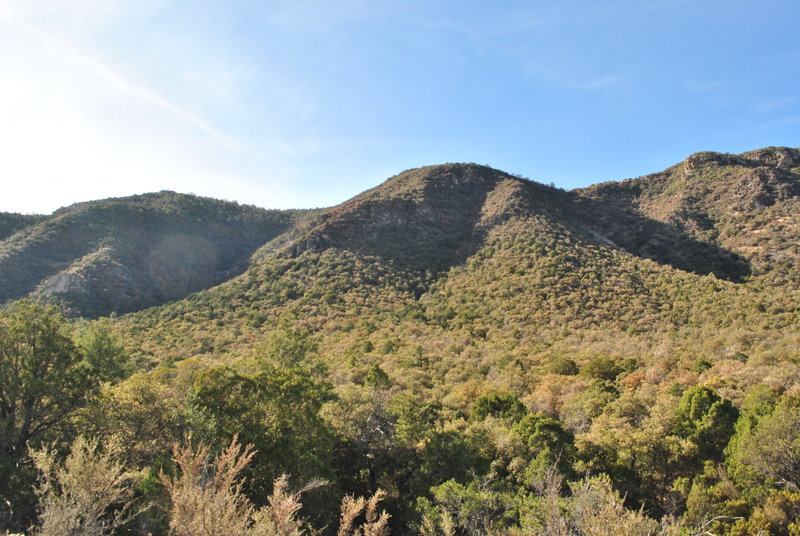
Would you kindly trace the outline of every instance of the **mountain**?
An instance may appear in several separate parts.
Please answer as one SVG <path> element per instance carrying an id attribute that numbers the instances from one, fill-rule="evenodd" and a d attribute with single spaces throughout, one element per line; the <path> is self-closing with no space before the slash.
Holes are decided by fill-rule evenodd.
<path id="1" fill-rule="evenodd" d="M 27 227 L 46 219 L 46 216 L 36 215 L 29 215 L 17 213 L 0 213 L 0 241 Z"/>
<path id="2" fill-rule="evenodd" d="M 740 280 L 750 274 L 752 268 L 763 274 L 782 264 L 791 264 L 796 257 L 792 251 L 800 230 L 797 217 L 800 200 L 800 151 L 787 148 L 767 148 L 738 155 L 705 152 L 692 155 L 682 162 L 660 173 L 637 179 L 597 185 L 580 191 L 581 196 L 591 200 L 596 225 L 611 240 L 628 250 L 696 272 L 712 272 L 726 279 Z"/>
<path id="3" fill-rule="evenodd" d="M 59 210 L 50 216 L 0 215 L 0 300 L 7 301 L 27 297 L 45 297 L 62 303 L 78 314 L 91 317 L 114 312 L 120 314 L 182 298 L 190 293 L 225 281 L 245 270 L 252 253 L 265 242 L 290 228 L 303 211 L 269 211 L 250 206 L 170 192 L 150 194 L 76 204 Z"/>
<path id="4" fill-rule="evenodd" d="M 255 344 L 287 315 L 320 335 L 325 352 L 352 352 L 367 339 L 375 361 L 377 347 L 422 345 L 444 363 L 461 354 L 473 344 L 489 354 L 499 347 L 514 355 L 539 356 L 535 361 L 544 363 L 568 346 L 586 348 L 584 337 L 614 338 L 613 333 L 649 333 L 653 337 L 697 327 L 731 333 L 739 328 L 752 329 L 754 309 L 766 311 L 760 317 L 778 331 L 798 318 L 797 301 L 800 262 L 797 248 L 800 178 L 797 149 L 770 148 L 741 155 L 698 153 L 658 174 L 568 192 L 474 164 L 449 164 L 406 171 L 340 205 L 310 216 L 257 250 L 245 272 L 220 285 L 170 305 L 131 316 L 120 325 L 122 330 L 147 334 L 135 344 L 146 360 L 230 352 Z"/>
<path id="5" fill-rule="evenodd" d="M 799 170 L 796 149 L 773 148 L 737 155 L 699 153 L 657 174 L 568 192 L 475 164 L 449 164 L 408 170 L 342 204 L 313 215 L 258 249 L 243 274 L 175 302 L 120 317 L 112 326 L 145 376 L 168 392 L 206 380 L 204 369 L 222 366 L 249 373 L 270 360 L 292 359 L 298 339 L 311 338 L 301 353 L 310 354 L 309 364 L 320 363 L 337 396 L 320 414 L 345 444 L 337 462 L 338 480 L 347 490 L 389 489 L 400 527 L 414 516 L 409 498 L 423 496 L 449 505 L 462 499 L 431 494 L 456 492 L 443 483 L 452 478 L 465 485 L 471 478 L 441 467 L 472 467 L 477 475 L 469 486 L 489 485 L 501 496 L 511 480 L 530 491 L 531 469 L 514 470 L 520 462 L 512 424 L 475 417 L 479 403 L 498 404 L 509 399 L 574 439 L 573 474 L 607 474 L 630 509 L 644 508 L 653 519 L 673 514 L 700 518 L 708 511 L 732 515 L 746 510 L 713 505 L 700 495 L 707 481 L 729 486 L 717 470 L 737 412 L 752 416 L 753 400 L 795 400 L 800 373 L 796 350 L 800 337 Z M 705 425 L 719 431 L 715 439 L 689 440 L 674 428 L 676 409 L 683 407 L 700 421 L 706 402 L 683 400 L 699 392 L 725 406 L 728 417 L 708 417 Z M 736 493 L 754 493 L 758 487 L 739 473 Z M 439 448 L 446 454 L 436 462 L 419 461 Z M 770 468 L 755 450 L 740 455 Z M 367 483 L 348 484 L 351 474 L 368 475 Z M 361 460 L 362 474 L 349 469 L 353 459 Z M 767 490 L 748 509 L 763 507 Z M 487 464 L 460 457 L 466 450 Z"/>
<path id="6" fill-rule="evenodd" d="M 93 437 L 120 437 L 130 466 L 148 475 L 140 488 L 156 503 L 164 498 L 152 485 L 173 445 L 191 434 L 194 441 L 222 448 L 235 437 L 257 449 L 242 488 L 253 501 L 265 501 L 277 476 L 291 472 L 297 489 L 314 477 L 324 477 L 331 486 L 308 494 L 308 517 L 324 527 L 341 495 L 366 496 L 384 489 L 394 533 L 499 533 L 654 534 L 661 525 L 664 533 L 791 534 L 799 527 L 800 435 L 800 149 L 771 147 L 736 155 L 702 152 L 653 175 L 565 191 L 476 164 L 448 164 L 407 170 L 338 206 L 316 211 L 271 211 L 167 192 L 74 205 L 48 216 L 3 215 L 0 221 L 8 236 L 0 242 L 0 287 L 4 301 L 26 296 L 60 301 L 73 314 L 129 313 L 72 325 L 78 346 L 91 358 L 80 366 L 125 360 L 67 426 Z M 164 516 L 147 514 L 140 524 L 142 533 L 167 533 Z M 9 326 L 35 307 L 12 306 Z"/>
<path id="7" fill-rule="evenodd" d="M 176 300 L 235 278 L 244 271 L 282 259 L 308 257 L 331 251 L 378 259 L 401 278 L 429 278 L 414 292 L 423 294 L 435 277 L 462 265 L 499 235 L 515 240 L 548 237 L 567 248 L 591 248 L 648 259 L 682 271 L 740 283 L 754 276 L 780 279 L 787 284 L 796 283 L 800 154 L 797 149 L 768 148 L 737 155 L 700 152 L 657 174 L 566 192 L 475 164 L 451 164 L 411 169 L 336 207 L 320 211 L 267 211 L 254 207 L 167 192 L 77 204 L 47 216 L 0 215 L 0 300 L 9 301 L 27 296 L 53 298 L 85 316 L 121 314 Z"/>

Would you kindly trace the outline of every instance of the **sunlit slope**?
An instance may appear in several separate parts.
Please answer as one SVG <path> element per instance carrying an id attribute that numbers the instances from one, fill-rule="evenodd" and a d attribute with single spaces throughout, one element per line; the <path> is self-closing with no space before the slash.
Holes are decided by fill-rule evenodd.
<path id="1" fill-rule="evenodd" d="M 427 384 L 443 381 L 447 374 L 463 374 L 465 378 L 502 373 L 518 380 L 566 352 L 599 352 L 647 360 L 657 359 L 658 346 L 704 333 L 720 334 L 713 351 L 717 357 L 785 352 L 799 322 L 797 285 L 780 281 L 793 280 L 796 256 L 787 264 L 759 264 L 763 258 L 737 246 L 731 230 L 707 235 L 647 208 L 643 191 L 670 192 L 660 181 L 676 171 L 580 191 L 565 192 L 481 166 L 454 164 L 409 170 L 341 205 L 310 219 L 307 224 L 265 246 L 245 273 L 220 286 L 175 303 L 125 318 L 119 328 L 133 337 L 144 359 L 156 360 L 249 351 L 282 321 L 307 326 L 322 341 L 321 352 L 344 369 L 379 362 L 389 370 L 418 367 Z M 773 204 L 736 210 L 736 217 L 753 222 L 775 209 L 792 213 L 796 198 L 791 189 Z M 703 164 L 694 173 L 706 178 L 711 192 L 754 168 L 740 166 L 715 179 L 716 166 Z M 769 239 L 791 255 L 790 230 Z M 652 207 L 664 206 L 653 194 Z M 725 207 L 726 200 L 716 200 L 714 206 Z"/>

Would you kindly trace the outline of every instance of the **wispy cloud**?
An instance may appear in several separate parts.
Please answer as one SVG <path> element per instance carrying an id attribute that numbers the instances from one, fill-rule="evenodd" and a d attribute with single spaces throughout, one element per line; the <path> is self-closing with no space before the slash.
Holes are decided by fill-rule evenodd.
<path id="1" fill-rule="evenodd" d="M 785 98 L 765 99 L 759 100 L 753 103 L 751 108 L 752 112 L 757 114 L 777 112 L 782 112 L 792 110 L 796 110 L 798 107 L 798 99 L 793 97 Z"/>
<path id="2" fill-rule="evenodd" d="M 229 148 L 234 148 L 238 145 L 231 137 L 220 131 L 203 119 L 185 110 L 166 99 L 153 90 L 131 81 L 111 67 L 102 63 L 64 40 L 37 26 L 30 24 L 25 27 L 26 31 L 40 39 L 46 51 L 64 62 L 78 65 L 85 69 L 120 91 L 143 102 L 156 107 L 167 113 Z"/>
<path id="3" fill-rule="evenodd" d="M 692 93 L 707 93 L 724 89 L 724 85 L 720 82 L 707 80 L 700 80 L 692 79 L 684 82 L 683 86 L 685 91 Z"/>
<path id="4" fill-rule="evenodd" d="M 629 76 L 613 73 L 603 73 L 597 74 L 571 64 L 568 60 L 558 61 L 548 58 L 544 58 L 538 55 L 530 58 L 527 49 L 513 54 L 521 68 L 526 75 L 551 85 L 577 90 L 594 91 L 604 91 L 622 87 L 631 81 Z"/>
<path id="5" fill-rule="evenodd" d="M 564 84 L 575 89 L 596 90 L 601 90 L 624 85 L 628 81 L 628 77 L 619 75 L 609 74 L 581 81 L 576 79 L 563 81 Z"/>

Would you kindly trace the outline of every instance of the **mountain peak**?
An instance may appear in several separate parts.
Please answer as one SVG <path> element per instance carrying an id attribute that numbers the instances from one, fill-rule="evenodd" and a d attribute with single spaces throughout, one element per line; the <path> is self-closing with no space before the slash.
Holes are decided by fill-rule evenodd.
<path id="1" fill-rule="evenodd" d="M 328 211 L 316 220 L 288 250 L 292 256 L 310 249 L 318 251 L 333 247 L 343 248 L 391 259 L 401 265 L 417 269 L 438 271 L 462 260 L 472 251 L 489 224 L 495 224 L 523 205 L 529 204 L 538 189 L 551 193 L 555 190 L 486 166 L 474 164 L 443 164 L 406 170 L 381 184 Z"/>
<path id="2" fill-rule="evenodd" d="M 277 254 L 284 259 L 334 248 L 388 261 L 400 267 L 438 273 L 462 262 L 494 239 L 530 240 L 538 235 L 611 247 L 687 271 L 743 282 L 755 269 L 764 273 L 793 256 L 798 230 L 797 206 L 800 201 L 800 150 L 786 147 L 769 147 L 736 155 L 699 151 L 660 173 L 621 182 L 611 182 L 567 192 L 475 163 L 449 163 L 406 170 L 338 206 L 316 211 L 267 211 L 251 206 L 167 191 L 75 204 L 47 216 L 0 215 L 0 301 L 29 296 L 56 296 L 88 315 L 130 311 L 171 300 L 229 279 L 251 263 L 260 263 Z"/>
<path id="3" fill-rule="evenodd" d="M 364 199 L 414 197 L 421 195 L 429 195 L 442 188 L 446 189 L 470 187 L 490 187 L 498 181 L 512 178 L 510 175 L 490 167 L 471 163 L 446 163 L 448 164 L 430 165 L 406 170 L 388 179 L 381 184 L 357 196 L 351 201 L 356 202 Z"/>
<path id="4" fill-rule="evenodd" d="M 703 167 L 735 166 L 752 167 L 766 166 L 787 170 L 800 165 L 800 149 L 785 147 L 768 147 L 739 154 L 732 154 L 707 151 L 695 153 L 686 158 L 683 163 L 685 172 L 691 172 Z"/>
<path id="5" fill-rule="evenodd" d="M 800 166 L 800 149 L 785 147 L 768 147 L 743 153 L 741 156 L 750 160 L 757 162 L 761 165 L 772 166 L 782 169 L 789 169 Z"/>

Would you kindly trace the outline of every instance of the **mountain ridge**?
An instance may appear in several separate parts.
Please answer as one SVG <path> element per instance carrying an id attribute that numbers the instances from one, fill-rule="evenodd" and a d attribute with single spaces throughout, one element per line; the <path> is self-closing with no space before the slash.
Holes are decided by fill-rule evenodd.
<path id="1" fill-rule="evenodd" d="M 0 215 L 0 228 L 7 236 L 0 241 L 0 302 L 28 296 L 58 300 L 85 316 L 125 313 L 160 304 L 224 282 L 274 254 L 293 259 L 308 251 L 317 254 L 331 248 L 345 249 L 361 255 L 376 256 L 410 270 L 438 273 L 464 262 L 481 247 L 493 229 L 517 218 L 539 217 L 575 237 L 698 274 L 710 274 L 734 282 L 743 282 L 754 273 L 772 273 L 777 262 L 796 259 L 792 241 L 798 231 L 793 215 L 800 195 L 800 149 L 769 147 L 736 155 L 708 152 L 695 153 L 663 171 L 638 178 L 565 191 L 477 164 L 446 164 L 409 169 L 343 203 L 326 209 L 275 211 L 167 191 L 74 204 L 46 216 Z M 767 221 L 770 213 L 783 227 Z"/>

